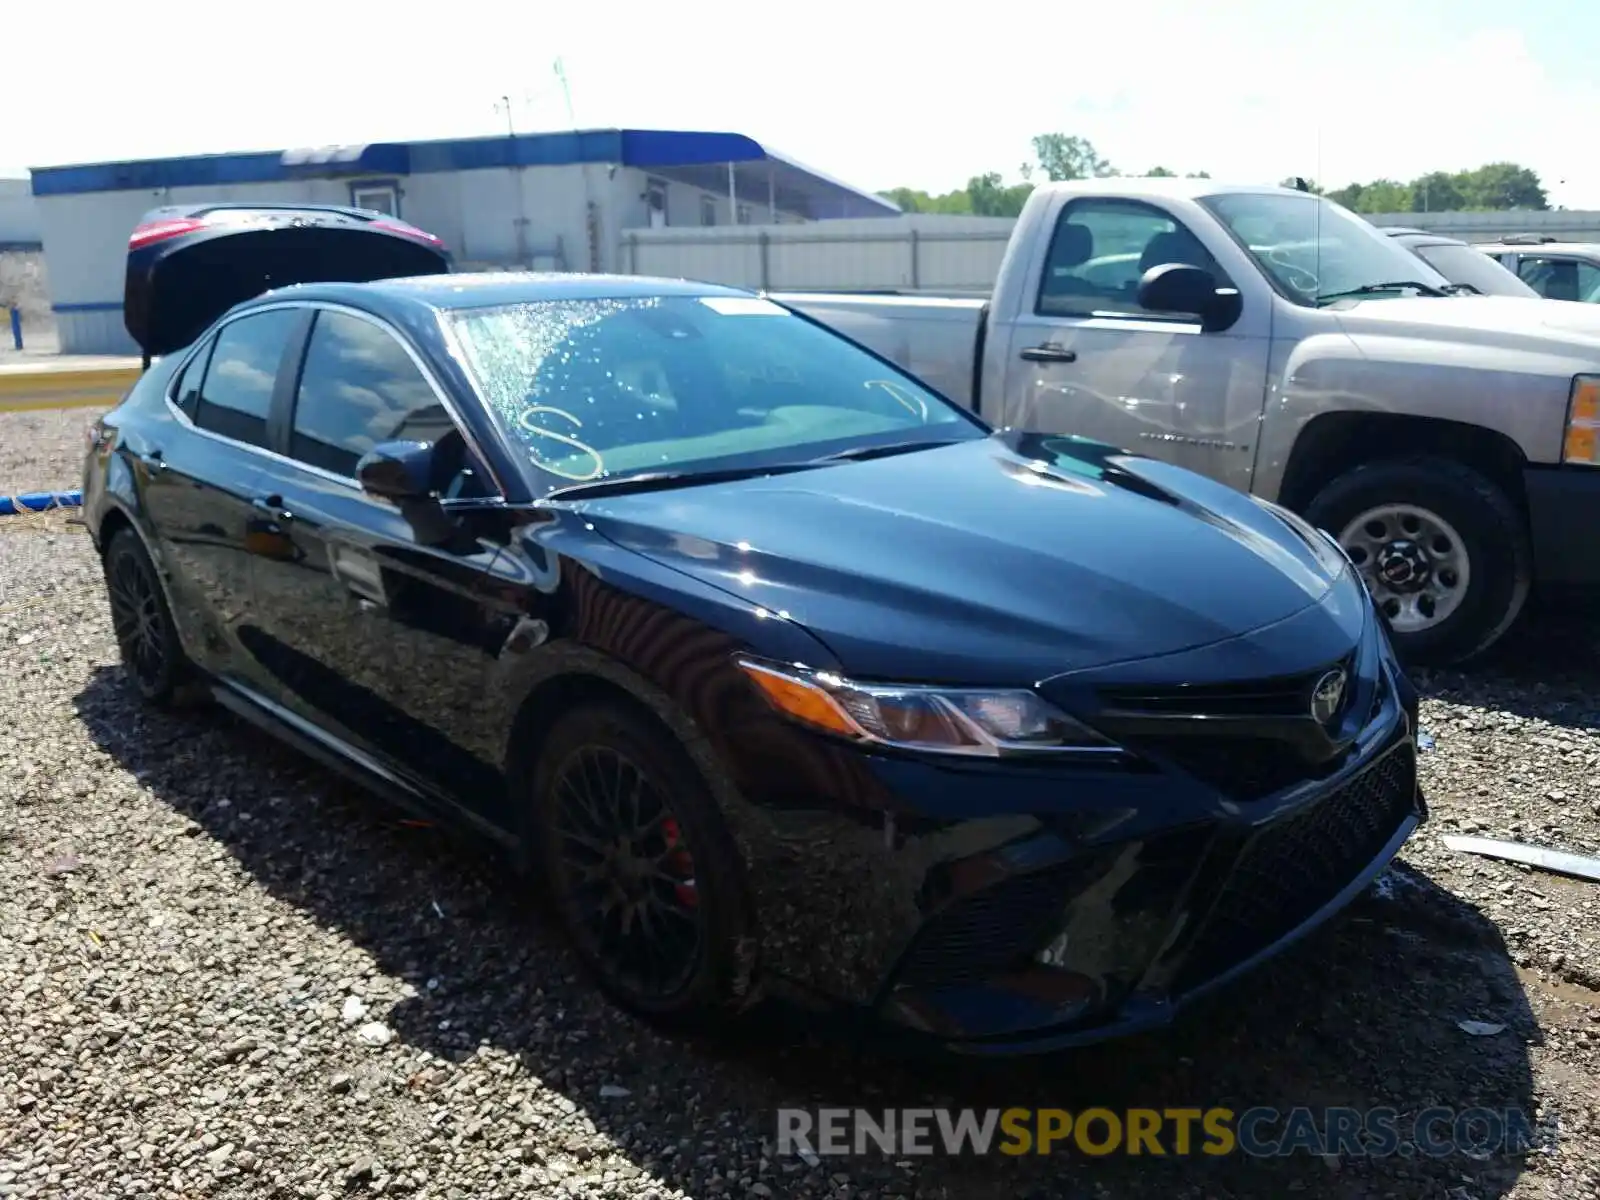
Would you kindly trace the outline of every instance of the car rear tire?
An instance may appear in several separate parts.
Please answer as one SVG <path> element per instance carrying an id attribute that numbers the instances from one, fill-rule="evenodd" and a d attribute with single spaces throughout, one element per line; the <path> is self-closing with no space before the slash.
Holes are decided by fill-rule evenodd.
<path id="1" fill-rule="evenodd" d="M 533 777 L 532 860 L 568 937 L 590 974 L 614 1001 L 632 1013 L 671 1029 L 703 1031 L 727 1023 L 749 993 L 751 920 L 738 854 L 702 778 L 683 748 L 664 730 L 620 704 L 600 703 L 576 709 L 559 720 L 544 743 Z"/>
<path id="2" fill-rule="evenodd" d="M 1532 556 L 1524 522 L 1516 507 L 1499 487 L 1472 469 L 1448 460 L 1425 457 L 1367 463 L 1334 480 L 1307 506 L 1305 517 L 1337 538 L 1365 578 L 1376 603 L 1388 621 L 1396 650 L 1405 661 L 1423 666 L 1461 663 L 1487 650 L 1512 626 L 1526 602 L 1532 584 Z"/>
<path id="3" fill-rule="evenodd" d="M 125 670 L 136 689 L 147 702 L 164 707 L 178 705 L 185 699 L 185 686 L 192 679 L 192 670 L 185 655 L 155 567 L 138 535 L 130 528 L 119 529 L 109 540 L 102 558 L 113 628 Z"/>

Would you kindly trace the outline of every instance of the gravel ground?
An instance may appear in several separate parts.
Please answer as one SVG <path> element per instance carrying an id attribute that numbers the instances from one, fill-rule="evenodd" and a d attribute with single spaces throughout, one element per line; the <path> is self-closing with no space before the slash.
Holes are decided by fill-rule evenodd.
<path id="1" fill-rule="evenodd" d="M 1600 850 L 1599 644 L 1583 626 L 1541 620 L 1485 667 L 1422 679 L 1434 749 L 1423 757 L 1434 816 L 1393 873 L 1343 921 L 1164 1034 L 1050 1060 L 983 1068 L 897 1062 L 815 1039 L 776 1019 L 736 1042 L 688 1043 L 659 1038 L 600 1002 L 541 917 L 479 856 L 439 839 L 215 711 L 159 716 L 138 705 L 116 665 L 97 564 L 82 531 L 58 517 L 0 519 L 0 703 L 9 719 L 0 747 L 0 1197 L 316 1197 L 387 1193 L 477 1200 L 496 1196 L 723 1197 L 1237 1197 L 1600 1198 L 1600 887 L 1452 854 L 1437 839 L 1453 829 Z M 1528 1156 L 1238 1159 L 777 1159 L 770 1150 L 775 1108 L 784 1105 L 1345 1105 L 1522 1107 L 1550 1139 Z M 0 416 L 0 485 L 71 486 L 88 412 Z M 1505 1028 L 1469 1037 L 1463 1019 Z"/>

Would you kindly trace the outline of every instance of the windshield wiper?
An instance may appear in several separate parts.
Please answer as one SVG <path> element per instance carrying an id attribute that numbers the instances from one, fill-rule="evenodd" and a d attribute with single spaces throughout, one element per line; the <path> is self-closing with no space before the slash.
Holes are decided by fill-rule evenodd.
<path id="1" fill-rule="evenodd" d="M 556 489 L 545 496 L 549 500 L 571 500 L 603 495 L 616 495 L 665 489 L 674 487 L 734 481 L 811 469 L 833 463 L 855 461 L 956 444 L 949 439 L 909 441 L 852 447 L 815 458 L 790 462 L 706 471 L 667 471 L 645 472 L 587 481 Z"/>
<path id="2" fill-rule="evenodd" d="M 837 462 L 858 461 L 942 447 L 955 444 L 959 439 L 943 439 L 939 440 L 911 440 L 882 444 L 851 447 L 809 460 L 810 464 L 815 465 Z"/>
<path id="3" fill-rule="evenodd" d="M 1315 300 L 1320 304 L 1343 298 L 1372 295 L 1390 291 L 1415 290 L 1420 296 L 1441 297 L 1448 293 L 1436 287 L 1416 281 L 1400 280 L 1373 283 L 1354 288 L 1336 292 L 1318 295 Z"/>
<path id="4" fill-rule="evenodd" d="M 1469 283 L 1452 283 L 1440 289 L 1449 295 L 1482 295 L 1482 291 Z"/>
<path id="5" fill-rule="evenodd" d="M 591 480 L 556 489 L 545 496 L 546 500 L 569 500 L 608 495 L 617 495 L 666 489 L 674 487 L 710 484 L 748 479 L 806 469 L 815 464 L 808 462 L 800 462 L 705 471 L 669 471 L 647 472 Z"/>

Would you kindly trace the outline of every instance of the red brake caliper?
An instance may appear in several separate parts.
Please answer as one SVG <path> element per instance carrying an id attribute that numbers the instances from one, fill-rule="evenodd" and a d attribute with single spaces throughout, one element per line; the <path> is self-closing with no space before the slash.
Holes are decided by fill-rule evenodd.
<path id="1" fill-rule="evenodd" d="M 686 908 L 697 907 L 698 898 L 694 876 L 693 859 L 683 841 L 680 827 L 675 818 L 669 816 L 662 819 L 662 829 L 667 847 L 667 860 L 681 880 L 673 886 L 676 898 Z"/>

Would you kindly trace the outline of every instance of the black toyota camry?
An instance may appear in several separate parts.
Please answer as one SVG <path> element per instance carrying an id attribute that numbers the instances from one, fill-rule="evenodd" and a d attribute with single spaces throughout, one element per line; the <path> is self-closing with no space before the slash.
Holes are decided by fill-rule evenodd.
<path id="1" fill-rule="evenodd" d="M 633 277 L 454 274 L 437 238 L 358 210 L 222 207 L 154 213 L 130 244 L 125 319 L 152 363 L 127 398 L 92 429 L 83 494 L 129 679 L 154 704 L 199 692 L 428 817 L 483 835 L 544 888 L 583 961 L 617 1002 L 662 1022 L 703 1025 L 775 994 L 850 1010 L 971 1053 L 1041 1050 L 1154 1026 L 1333 916 L 1380 873 L 1424 815 L 1414 764 L 1416 702 L 1361 581 L 1332 540 L 1289 513 L 1182 470 L 1090 441 L 993 430 L 869 351 L 762 297 L 725 287 Z"/>

